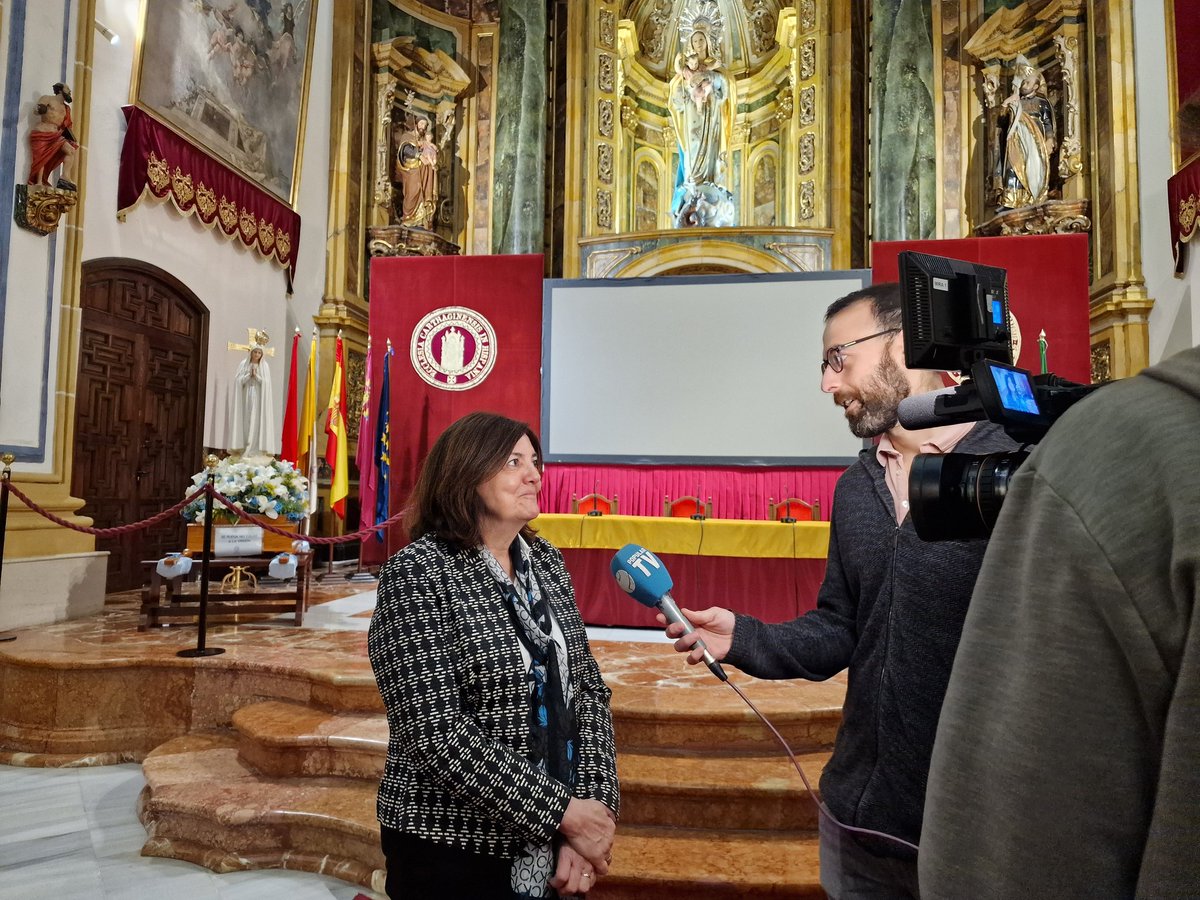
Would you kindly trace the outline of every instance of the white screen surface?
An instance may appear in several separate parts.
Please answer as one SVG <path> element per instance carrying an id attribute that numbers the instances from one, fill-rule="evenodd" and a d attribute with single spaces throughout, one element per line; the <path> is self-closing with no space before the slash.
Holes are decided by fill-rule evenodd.
<path id="1" fill-rule="evenodd" d="M 543 448 L 547 461 L 805 465 L 846 463 L 857 455 L 863 443 L 850 434 L 843 414 L 820 389 L 823 317 L 830 302 L 869 283 L 869 271 L 738 277 L 546 282 L 543 324 Z"/>

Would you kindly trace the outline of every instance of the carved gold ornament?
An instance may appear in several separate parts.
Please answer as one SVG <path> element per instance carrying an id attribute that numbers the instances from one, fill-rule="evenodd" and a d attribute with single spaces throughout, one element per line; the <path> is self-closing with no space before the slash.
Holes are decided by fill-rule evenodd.
<path id="1" fill-rule="evenodd" d="M 19 226 L 45 236 L 56 231 L 61 217 L 77 204 L 78 196 L 75 191 L 45 186 L 18 184 L 16 188 L 14 219 Z"/>
<path id="2" fill-rule="evenodd" d="M 613 225 L 612 202 L 612 192 L 602 190 L 597 192 L 597 224 L 600 228 L 611 229 Z"/>
<path id="3" fill-rule="evenodd" d="M 608 99 L 601 99 L 598 105 L 598 126 L 600 134 L 604 137 L 609 138 L 613 136 L 614 119 L 613 104 L 612 100 Z"/>
<path id="4" fill-rule="evenodd" d="M 805 220 L 809 220 L 815 217 L 815 181 L 808 180 L 801 183 L 799 195 L 799 217 Z"/>

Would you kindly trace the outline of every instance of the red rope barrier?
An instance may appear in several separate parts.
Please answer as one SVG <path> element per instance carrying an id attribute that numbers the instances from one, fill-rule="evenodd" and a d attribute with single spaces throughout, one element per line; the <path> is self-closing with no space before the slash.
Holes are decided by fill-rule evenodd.
<path id="1" fill-rule="evenodd" d="M 109 528 L 93 528 L 72 523 L 48 511 L 32 500 L 10 481 L 7 488 L 32 511 L 54 523 L 69 529 L 101 538 L 111 538 L 147 528 L 180 513 L 187 505 L 211 491 L 215 499 L 236 515 L 238 519 L 249 519 L 252 514 L 248 513 L 207 483 L 175 505 L 140 522 Z M 345 543 L 363 539 L 397 523 L 405 516 L 402 510 L 379 524 L 345 535 L 333 537 L 308 536 L 289 531 L 254 520 L 254 524 L 268 531 L 283 537 L 319 545 Z"/>
<path id="2" fill-rule="evenodd" d="M 207 485 L 201 488 L 174 506 L 140 522 L 109 528 L 93 528 L 72 523 L 48 511 L 30 499 L 14 484 L 10 482 L 8 488 L 11 493 L 19 499 L 32 511 L 65 528 L 103 538 L 116 537 L 149 527 L 180 513 L 185 506 L 206 493 Z"/>

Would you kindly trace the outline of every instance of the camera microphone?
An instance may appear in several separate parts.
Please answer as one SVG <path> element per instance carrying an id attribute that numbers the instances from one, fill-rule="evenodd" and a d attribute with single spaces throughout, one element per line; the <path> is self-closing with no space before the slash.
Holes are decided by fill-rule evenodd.
<path id="1" fill-rule="evenodd" d="M 947 387 L 937 390 L 907 397 L 898 404 L 897 413 L 899 424 L 907 430 L 920 430 L 954 424 L 984 420 L 988 416 L 979 402 L 977 393 L 968 385 Z"/>

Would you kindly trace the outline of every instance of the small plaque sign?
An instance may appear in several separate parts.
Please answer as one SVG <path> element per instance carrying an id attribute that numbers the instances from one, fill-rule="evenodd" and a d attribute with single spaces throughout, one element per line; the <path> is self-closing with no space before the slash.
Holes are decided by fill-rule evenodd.
<path id="1" fill-rule="evenodd" d="M 263 551 L 263 529 L 254 525 L 229 525 L 214 527 L 213 555 L 219 557 L 260 555 Z"/>

